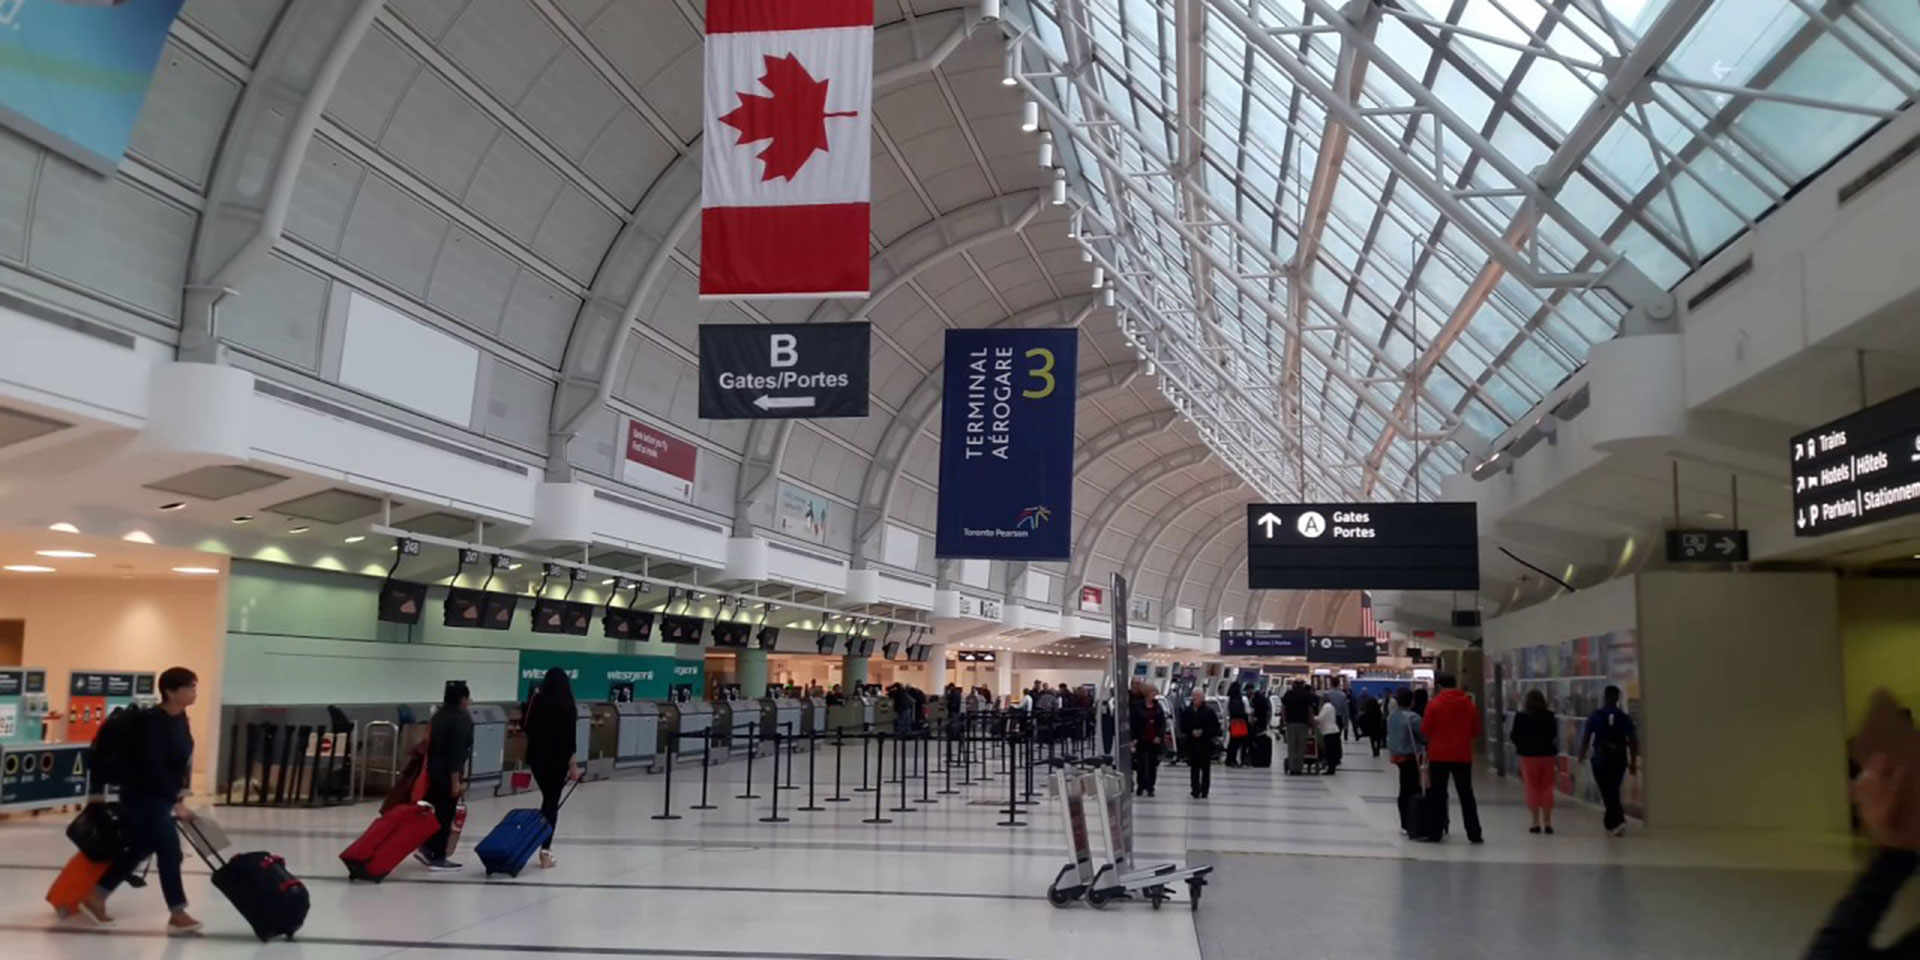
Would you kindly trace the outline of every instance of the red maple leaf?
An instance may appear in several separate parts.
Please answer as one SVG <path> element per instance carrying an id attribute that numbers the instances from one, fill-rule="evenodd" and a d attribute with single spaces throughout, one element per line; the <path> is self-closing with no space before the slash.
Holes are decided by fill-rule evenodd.
<path id="1" fill-rule="evenodd" d="M 784 57 L 764 56 L 764 73 L 758 81 L 772 96 L 738 93 L 740 107 L 718 119 L 740 131 L 739 146 L 767 139 L 769 145 L 757 156 L 764 164 L 762 181 L 783 177 L 790 182 L 816 151 L 829 151 L 824 119 L 857 116 L 857 111 L 825 112 L 829 80 L 816 81 L 792 53 Z"/>

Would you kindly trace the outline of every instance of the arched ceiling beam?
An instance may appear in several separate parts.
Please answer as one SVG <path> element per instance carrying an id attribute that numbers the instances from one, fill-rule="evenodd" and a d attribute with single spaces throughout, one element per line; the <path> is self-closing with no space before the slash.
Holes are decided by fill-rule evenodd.
<path id="1" fill-rule="evenodd" d="M 1142 565 L 1163 536 L 1186 515 L 1206 503 L 1220 497 L 1234 495 L 1247 489 L 1244 480 L 1236 474 L 1228 473 L 1214 480 L 1190 489 L 1164 507 L 1153 518 L 1145 529 L 1137 535 L 1127 557 L 1121 567 L 1123 573 L 1137 583 L 1143 576 Z M 1236 503 L 1203 527 L 1202 531 L 1214 528 L 1240 508 Z"/>
<path id="2" fill-rule="evenodd" d="M 1243 553 L 1239 561 L 1231 565 L 1223 564 L 1202 601 L 1204 605 L 1199 622 L 1203 638 L 1211 634 L 1216 637 L 1219 626 L 1225 594 L 1231 584 L 1237 581 L 1244 582 L 1247 559 Z M 1247 624 L 1236 624 L 1236 627 L 1245 627 Z"/>
<path id="3" fill-rule="evenodd" d="M 1178 416 L 1171 408 L 1141 414 L 1113 425 L 1081 442 L 1077 448 L 1073 465 L 1073 474 L 1076 478 L 1088 466 L 1124 445 L 1162 433 L 1173 425 Z"/>
<path id="4" fill-rule="evenodd" d="M 1207 552 L 1224 536 L 1230 532 L 1239 532 L 1244 536 L 1244 524 L 1224 524 L 1210 533 L 1203 530 L 1196 539 L 1200 541 L 1196 550 L 1193 544 L 1179 557 L 1178 565 L 1167 582 L 1169 596 L 1164 598 L 1161 619 L 1162 630 L 1171 620 L 1171 615 L 1180 602 L 1194 565 L 1201 555 Z M 1196 631 L 1203 631 L 1207 628 L 1203 622 L 1196 620 Z M 1201 611 L 1196 606 L 1196 614 Z"/>
<path id="5" fill-rule="evenodd" d="M 892 277 L 849 313 L 849 321 L 864 320 L 878 304 L 905 288 L 928 268 L 983 244 L 1018 236 L 1046 204 L 1046 197 L 1038 190 L 991 197 L 943 214 L 912 230 L 873 256 L 870 268 L 884 265 L 895 251 L 917 249 L 922 243 L 938 237 L 948 242 L 908 263 L 897 266 Z M 747 456 L 742 462 L 738 476 L 734 519 L 735 537 L 749 537 L 756 506 L 772 497 L 794 420 L 755 420 L 750 427 L 746 444 Z M 994 210 L 1002 216 L 1017 208 L 1010 220 L 976 232 L 955 236 L 954 225 L 984 210 Z M 809 323 L 818 321 L 829 306 L 824 300 L 809 317 Z"/>
<path id="6" fill-rule="evenodd" d="M 572 469 L 566 448 L 611 397 L 614 375 L 622 368 L 630 335 L 647 300 L 653 296 L 674 250 L 683 242 L 700 217 L 698 138 L 660 177 L 634 216 L 621 231 L 576 318 L 563 361 L 550 418 L 547 474 L 549 480 L 570 480 Z M 958 46 L 950 34 L 925 55 L 875 74 L 875 92 L 938 68 Z M 905 20 L 876 30 L 876 49 L 891 49 L 893 35 L 905 31 L 918 42 L 914 29 L 923 21 Z M 690 197 L 677 207 L 671 199 L 680 193 L 662 189 L 677 180 L 690 181 L 684 191 Z M 977 10 L 960 11 L 960 30 L 970 30 L 977 21 Z M 638 275 L 631 273 L 634 263 L 643 264 Z M 634 256 L 622 256 L 627 248 L 634 248 Z"/>
<path id="7" fill-rule="evenodd" d="M 215 362 L 218 358 L 217 306 L 258 270 L 282 236 L 303 161 L 321 116 L 352 56 L 384 4 L 384 0 L 358 0 L 354 3 L 292 4 L 282 13 L 240 98 L 218 152 L 205 206 L 195 231 L 184 299 L 178 355 L 181 360 Z"/>
<path id="8" fill-rule="evenodd" d="M 1133 473 L 1106 495 L 1077 531 L 1067 572 L 1067 585 L 1077 590 L 1092 553 L 1113 516 L 1140 493 L 1170 474 L 1203 463 L 1213 456 L 1212 449 L 1204 444 L 1195 444 L 1158 459 L 1144 469 Z"/>

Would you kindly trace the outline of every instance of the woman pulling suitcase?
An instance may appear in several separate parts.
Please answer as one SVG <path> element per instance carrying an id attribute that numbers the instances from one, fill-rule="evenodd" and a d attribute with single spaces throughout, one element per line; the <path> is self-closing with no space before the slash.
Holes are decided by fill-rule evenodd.
<path id="1" fill-rule="evenodd" d="M 580 777 L 577 762 L 577 710 L 569 676 L 565 670 L 555 667 L 548 670 L 529 703 L 523 723 L 527 738 L 526 757 L 536 783 L 542 794 L 541 814 L 550 827 L 539 853 L 539 866 L 547 870 L 558 864 L 550 850 L 565 784 Z"/>

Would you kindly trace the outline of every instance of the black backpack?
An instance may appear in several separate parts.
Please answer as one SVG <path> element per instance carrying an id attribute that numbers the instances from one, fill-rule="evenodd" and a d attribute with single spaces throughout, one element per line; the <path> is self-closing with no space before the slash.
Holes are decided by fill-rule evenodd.
<path id="1" fill-rule="evenodd" d="M 89 750 L 89 769 L 94 789 L 107 785 L 119 785 L 123 783 L 126 772 L 137 759 L 142 728 L 155 708 L 136 706 L 126 706 L 109 715 L 96 733 Z"/>

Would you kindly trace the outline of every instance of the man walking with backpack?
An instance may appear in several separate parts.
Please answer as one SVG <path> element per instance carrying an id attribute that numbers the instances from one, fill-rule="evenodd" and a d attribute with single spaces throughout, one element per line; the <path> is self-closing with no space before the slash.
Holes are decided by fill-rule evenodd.
<path id="1" fill-rule="evenodd" d="M 197 699 L 197 675 L 183 667 L 173 667 L 158 676 L 161 704 L 151 709 L 125 708 L 132 711 L 123 718 L 109 718 L 101 733 L 112 727 L 114 732 L 96 740 L 103 768 L 119 786 L 126 847 L 102 878 L 96 891 L 79 904 L 79 910 L 97 924 L 111 923 L 105 903 L 115 889 L 129 880 L 142 862 L 153 856 L 170 916 L 166 931 L 169 936 L 193 935 L 201 930 L 201 924 L 187 912 L 188 905 L 181 877 L 183 855 L 175 821 L 191 822 L 194 816 L 183 802 L 189 787 L 193 742 L 185 712 Z"/>
<path id="2" fill-rule="evenodd" d="M 1590 751 L 1593 774 L 1605 806 L 1604 829 L 1613 836 L 1624 836 L 1626 827 L 1626 816 L 1621 800 L 1621 790 L 1625 775 L 1637 772 L 1638 750 L 1636 727 L 1633 718 L 1620 707 L 1621 693 L 1620 687 L 1609 685 L 1604 692 L 1604 705 L 1589 716 L 1583 729 L 1579 757 L 1581 763 L 1588 762 Z"/>

